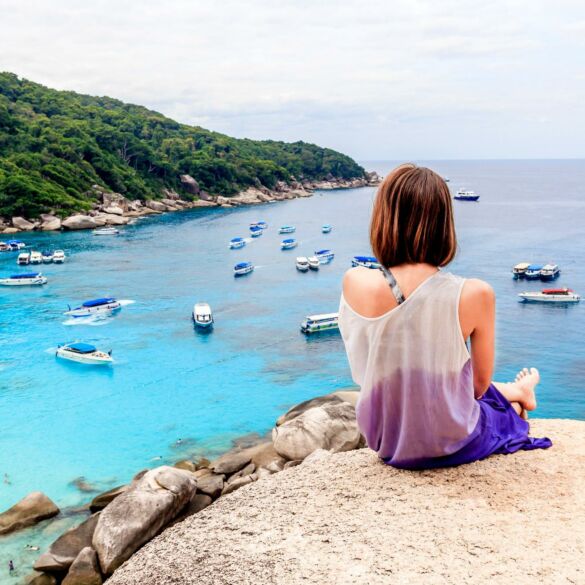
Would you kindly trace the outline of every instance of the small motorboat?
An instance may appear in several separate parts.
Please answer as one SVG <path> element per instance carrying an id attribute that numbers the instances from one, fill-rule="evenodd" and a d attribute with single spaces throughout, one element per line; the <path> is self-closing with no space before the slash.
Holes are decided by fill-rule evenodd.
<path id="1" fill-rule="evenodd" d="M 286 225 L 279 227 L 279 234 L 284 234 L 293 233 L 296 231 L 296 227 L 294 226 Z"/>
<path id="2" fill-rule="evenodd" d="M 90 344 L 79 342 L 74 342 L 65 344 L 59 345 L 56 351 L 56 356 L 61 358 L 66 359 L 80 363 L 91 365 L 109 365 L 113 363 L 111 355 L 112 351 L 106 352 L 100 351 L 94 346 Z"/>
<path id="3" fill-rule="evenodd" d="M 111 314 L 120 309 L 121 309 L 121 304 L 114 297 L 104 297 L 83 302 L 83 304 L 73 309 L 69 308 L 64 314 L 75 318 L 106 314 L 105 315 Z"/>
<path id="4" fill-rule="evenodd" d="M 327 249 L 325 249 L 321 250 L 315 251 L 315 255 L 319 260 L 321 264 L 328 264 L 334 259 L 335 255 L 331 250 Z"/>
<path id="5" fill-rule="evenodd" d="M 36 286 L 43 285 L 47 283 L 47 278 L 40 273 L 22 273 L 13 275 L 8 278 L 0 279 L 0 285 L 5 286 Z"/>
<path id="6" fill-rule="evenodd" d="M 17 260 L 17 264 L 20 265 L 26 265 L 30 264 L 30 253 L 28 252 L 23 252 L 18 255 Z"/>
<path id="7" fill-rule="evenodd" d="M 540 278 L 540 274 L 543 267 L 542 265 L 534 264 L 530 264 L 527 268 L 524 273 L 525 278 L 529 280 L 535 280 Z"/>
<path id="8" fill-rule="evenodd" d="M 201 328 L 208 329 L 213 326 L 214 321 L 211 309 L 208 303 L 204 302 L 199 302 L 194 305 L 192 316 L 193 314 L 193 320 L 196 326 Z"/>
<path id="9" fill-rule="evenodd" d="M 230 244 L 229 245 L 230 249 L 240 249 L 246 246 L 246 242 L 244 238 L 240 237 L 235 237 L 230 240 Z"/>
<path id="10" fill-rule="evenodd" d="M 296 260 L 296 268 L 301 272 L 306 272 L 309 270 L 310 266 L 309 262 L 307 257 L 297 257 Z"/>
<path id="11" fill-rule="evenodd" d="M 11 251 L 17 251 L 25 248 L 26 246 L 27 245 L 23 242 L 18 240 L 10 240 L 6 243 L 10 250 Z"/>
<path id="12" fill-rule="evenodd" d="M 44 264 L 48 264 L 53 262 L 53 257 L 54 255 L 52 251 L 43 251 L 42 254 L 42 261 Z"/>
<path id="13" fill-rule="evenodd" d="M 321 230 L 323 234 L 326 234 L 331 232 L 332 230 L 332 226 L 329 224 L 324 224 Z"/>
<path id="14" fill-rule="evenodd" d="M 250 229 L 250 234 L 252 238 L 260 237 L 263 233 L 263 228 L 257 225 L 251 225 L 249 229 Z"/>
<path id="15" fill-rule="evenodd" d="M 570 289 L 566 288 L 559 288 L 557 289 L 544 289 L 540 292 L 523 292 L 518 295 L 522 302 L 542 302 L 549 303 L 553 302 L 560 303 L 575 303 L 580 301 L 580 296 Z"/>
<path id="16" fill-rule="evenodd" d="M 113 227 L 109 226 L 111 227 L 107 227 L 99 228 L 92 231 L 93 235 L 97 236 L 101 236 L 118 235 L 120 232 L 117 228 Z"/>
<path id="17" fill-rule="evenodd" d="M 315 270 L 315 271 L 319 270 L 320 264 L 319 260 L 316 256 L 312 256 L 307 258 L 308 263 L 311 270 Z"/>
<path id="18" fill-rule="evenodd" d="M 263 221 L 259 221 L 255 224 L 259 227 L 264 230 L 265 228 L 266 230 L 268 226 L 267 222 Z"/>
<path id="19" fill-rule="evenodd" d="M 298 244 L 296 240 L 291 238 L 287 239 L 282 240 L 281 245 L 281 249 L 284 250 L 288 250 L 296 248 Z"/>
<path id="20" fill-rule="evenodd" d="M 357 267 L 359 266 L 371 269 L 380 269 L 380 264 L 375 257 L 361 256 L 354 256 L 351 262 L 352 267 Z"/>
<path id="21" fill-rule="evenodd" d="M 234 265 L 234 276 L 242 276 L 251 273 L 254 269 L 254 265 L 250 262 L 242 262 Z"/>
<path id="22" fill-rule="evenodd" d="M 64 263 L 66 258 L 65 254 L 63 250 L 56 250 L 53 254 L 53 263 L 56 264 L 60 264 Z"/>
<path id="23" fill-rule="evenodd" d="M 542 267 L 540 274 L 540 279 L 543 281 L 550 281 L 554 280 L 560 276 L 560 269 L 558 265 L 554 264 L 547 264 Z"/>
<path id="24" fill-rule="evenodd" d="M 0 252 L 7 252 L 11 251 L 11 250 L 10 246 L 6 243 L 4 242 L 0 242 Z"/>
<path id="25" fill-rule="evenodd" d="M 41 264 L 42 262 L 42 255 L 40 252 L 36 251 L 32 251 L 30 254 L 30 264 Z"/>
<path id="26" fill-rule="evenodd" d="M 524 278 L 526 271 L 529 267 L 530 263 L 523 262 L 514 266 L 512 270 L 513 275 L 514 279 L 517 279 Z"/>
<path id="27" fill-rule="evenodd" d="M 480 196 L 475 193 L 474 191 L 470 190 L 459 189 L 454 197 L 455 200 L 462 201 L 469 201 L 476 202 L 479 200 Z"/>
<path id="28" fill-rule="evenodd" d="M 314 333 L 326 331 L 337 330 L 339 329 L 338 320 L 338 313 L 331 313 L 327 314 L 308 315 L 301 324 L 300 328 L 302 332 L 308 335 Z"/>

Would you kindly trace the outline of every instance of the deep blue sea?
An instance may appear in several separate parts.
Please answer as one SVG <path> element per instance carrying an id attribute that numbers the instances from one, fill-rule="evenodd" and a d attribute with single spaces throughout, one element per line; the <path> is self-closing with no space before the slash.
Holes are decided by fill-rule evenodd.
<path id="1" fill-rule="evenodd" d="M 296 402 L 352 385 L 341 339 L 335 334 L 307 339 L 298 330 L 305 314 L 337 311 L 341 278 L 354 254 L 369 254 L 368 224 L 375 188 L 316 192 L 314 197 L 238 209 L 195 210 L 142 219 L 115 237 L 95 237 L 89 232 L 24 234 L 20 237 L 36 249 L 63 248 L 68 256 L 66 264 L 41 267 L 50 282 L 43 288 L 0 288 L 0 511 L 5 509 L 33 490 L 42 490 L 63 508 L 71 509 L 90 500 L 93 494 L 79 489 L 79 478 L 99 492 L 129 480 L 138 470 L 194 455 L 214 455 L 230 447 L 235 438 L 251 433 L 266 433 L 283 410 Z M 538 366 L 542 374 L 537 416 L 585 418 L 585 302 L 575 306 L 543 306 L 518 304 L 517 292 L 542 288 L 542 284 L 512 280 L 510 269 L 518 261 L 557 262 L 563 271 L 557 283 L 585 294 L 585 161 L 439 161 L 424 163 L 450 179 L 451 191 L 466 187 L 482 195 L 479 203 L 454 202 L 460 251 L 450 269 L 465 276 L 486 279 L 497 292 L 497 380 L 506 381 L 524 366 Z M 21 576 L 27 573 L 25 566 L 38 555 L 22 549 L 28 543 L 45 546 L 66 526 L 78 520 L 68 517 L 0 540 L 0 581 L 9 558 L 15 558 Z M 79 339 L 113 351 L 116 362 L 112 368 L 88 367 L 55 359 L 54 350 L 58 343 Z M 67 307 L 104 294 L 131 301 L 115 317 L 101 322 L 72 324 L 63 313 Z M 327 247 L 336 252 L 335 260 L 317 273 L 297 273 L 294 258 Z M 191 319 L 193 303 L 204 300 L 212 304 L 217 325 L 211 335 L 195 332 Z M 250 221 L 267 220 L 269 227 L 263 236 L 237 251 L 227 249 L 230 237 L 247 235 Z M 295 224 L 299 248 L 281 252 L 277 230 L 281 224 Z M 254 262 L 257 270 L 247 277 L 234 279 L 232 265 L 245 259 Z M 0 254 L 0 275 L 18 272 L 15 254 Z M 386 173 L 395 163 L 370 161 L 365 167 Z M 320 226 L 326 222 L 335 226 L 332 233 L 322 236 Z"/>

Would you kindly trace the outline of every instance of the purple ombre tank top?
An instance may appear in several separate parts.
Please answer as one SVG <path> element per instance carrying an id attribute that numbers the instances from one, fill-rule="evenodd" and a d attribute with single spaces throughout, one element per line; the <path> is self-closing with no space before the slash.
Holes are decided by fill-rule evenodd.
<path id="1" fill-rule="evenodd" d="M 465 446 L 477 424 L 480 410 L 474 396 L 470 356 L 460 328 L 458 309 L 464 279 L 440 270 L 421 284 L 404 302 L 380 317 L 366 318 L 357 313 L 348 305 L 342 294 L 339 312 L 339 325 L 346 349 L 353 379 L 362 388 L 356 410 L 358 424 L 370 448 L 389 464 L 410 465 L 421 460 L 452 454 Z"/>

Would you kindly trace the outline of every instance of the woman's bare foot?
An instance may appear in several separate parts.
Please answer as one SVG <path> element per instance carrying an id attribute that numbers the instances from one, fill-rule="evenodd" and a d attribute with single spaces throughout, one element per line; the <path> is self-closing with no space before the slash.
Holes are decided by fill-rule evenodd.
<path id="1" fill-rule="evenodd" d="M 526 411 L 533 411 L 537 406 L 535 394 L 535 388 L 541 379 L 538 370 L 535 368 L 524 368 L 516 375 L 515 384 L 522 390 L 524 397 L 523 395 L 522 405 Z"/>

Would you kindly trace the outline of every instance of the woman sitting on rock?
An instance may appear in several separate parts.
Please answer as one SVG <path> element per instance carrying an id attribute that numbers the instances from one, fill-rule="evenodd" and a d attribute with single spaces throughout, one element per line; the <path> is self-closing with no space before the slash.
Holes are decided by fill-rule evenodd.
<path id="1" fill-rule="evenodd" d="M 339 316 L 339 323 L 354 380 L 362 389 L 356 409 L 358 424 L 370 447 L 388 464 L 399 468 L 422 469 L 457 465 L 482 459 L 494 453 L 508 453 L 552 446 L 550 440 L 530 438 L 526 412 L 536 409 L 535 388 L 540 379 L 536 368 L 521 370 L 513 383 L 492 382 L 494 360 L 495 298 L 493 289 L 482 280 L 461 278 L 441 269 L 453 259 L 457 247 L 450 192 L 444 180 L 431 170 L 409 164 L 398 167 L 384 180 L 377 193 L 370 228 L 371 245 L 382 269 L 352 268 L 344 277 Z M 471 355 L 466 345 L 470 341 Z"/>

